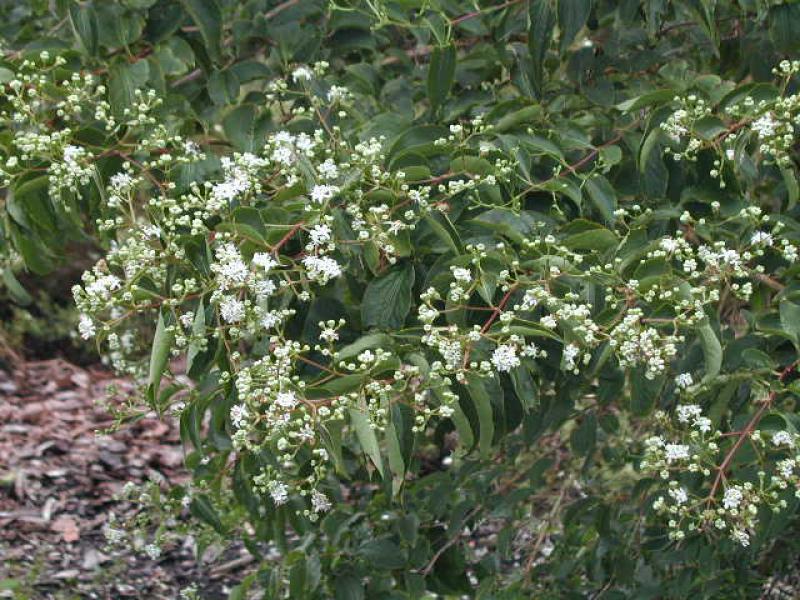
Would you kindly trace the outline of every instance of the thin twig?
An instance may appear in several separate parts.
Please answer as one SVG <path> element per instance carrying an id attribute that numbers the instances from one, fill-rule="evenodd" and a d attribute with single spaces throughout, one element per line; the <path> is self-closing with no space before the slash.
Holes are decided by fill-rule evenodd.
<path id="1" fill-rule="evenodd" d="M 488 7 L 484 10 L 478 10 L 467 13 L 450 21 L 451 25 L 455 26 L 473 18 L 480 16 L 487 13 L 497 11 L 522 2 L 524 0 L 510 0 L 499 5 Z"/>
<path id="2" fill-rule="evenodd" d="M 294 225 L 272 249 L 272 252 L 277 254 L 278 252 L 305 223 L 301 221 Z"/>
<path id="3" fill-rule="evenodd" d="M 708 506 L 715 500 L 715 496 L 722 482 L 726 478 L 726 473 L 736 454 L 740 448 L 753 432 L 765 413 L 772 405 L 777 395 L 777 389 L 770 393 L 750 420 L 742 430 L 738 432 L 738 436 L 732 447 L 728 451 L 725 456 L 722 463 L 717 468 L 717 473 L 706 501 Z M 779 382 L 783 382 L 790 374 L 794 372 L 800 361 L 800 359 L 793 362 L 782 371 L 779 376 Z"/>

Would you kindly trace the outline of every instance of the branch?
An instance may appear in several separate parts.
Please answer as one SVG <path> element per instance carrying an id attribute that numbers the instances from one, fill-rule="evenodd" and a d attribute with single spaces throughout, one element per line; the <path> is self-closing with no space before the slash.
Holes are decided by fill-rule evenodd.
<path id="1" fill-rule="evenodd" d="M 505 294 L 497 306 L 492 309 L 492 313 L 484 324 L 480 331 L 481 334 L 486 333 L 498 316 L 502 313 L 512 294 L 517 289 L 517 285 L 513 285 Z M 471 345 L 465 350 L 465 352 L 462 364 L 462 368 L 466 368 L 469 361 Z"/>
<path id="2" fill-rule="evenodd" d="M 291 238 L 305 223 L 301 221 L 292 226 L 292 227 L 283 237 L 272 249 L 271 251 L 276 254 Z"/>
<path id="3" fill-rule="evenodd" d="M 771 407 L 777 395 L 778 391 L 772 391 L 762 403 L 759 408 L 744 428 L 740 431 L 736 432 L 737 438 L 733 445 L 728 451 L 725 456 L 722 463 L 717 468 L 717 473 L 706 501 L 709 506 L 714 500 L 720 485 L 725 478 L 725 474 L 739 449 L 749 437 L 755 429 L 766 411 Z M 800 358 L 785 368 L 780 374 L 778 380 L 782 383 L 790 374 L 794 372 L 800 362 Z"/>

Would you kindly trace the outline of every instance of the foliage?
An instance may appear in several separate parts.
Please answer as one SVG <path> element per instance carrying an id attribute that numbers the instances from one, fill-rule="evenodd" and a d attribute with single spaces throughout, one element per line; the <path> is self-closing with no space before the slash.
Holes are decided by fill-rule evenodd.
<path id="1" fill-rule="evenodd" d="M 163 511 L 188 512 L 201 532 L 198 555 L 214 540 L 243 540 L 261 566 L 231 597 L 416 598 L 428 595 L 484 597 L 755 597 L 766 580 L 796 558 L 796 493 L 800 479 L 796 368 L 800 341 L 796 149 L 799 4 L 749 1 L 569 0 L 338 2 L 306 1 L 124 0 L 5 7 L 3 171 L 7 189 L 3 207 L 4 284 L 20 303 L 30 298 L 16 273 L 47 274 L 89 243 L 103 256 L 74 289 L 82 337 L 93 340 L 115 368 L 140 380 L 144 409 L 179 415 L 193 482 L 184 488 L 142 490 L 152 508 L 134 525 L 153 536 L 150 555 L 176 535 Z M 127 533 L 113 525 L 108 537 L 121 542 Z"/>

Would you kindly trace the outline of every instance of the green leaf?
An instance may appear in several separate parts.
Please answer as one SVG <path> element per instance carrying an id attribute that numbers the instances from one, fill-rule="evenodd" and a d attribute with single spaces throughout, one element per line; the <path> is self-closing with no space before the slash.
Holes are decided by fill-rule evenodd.
<path id="1" fill-rule="evenodd" d="M 567 237 L 563 242 L 565 246 L 573 250 L 594 250 L 601 251 L 616 246 L 619 240 L 613 232 L 605 228 L 598 228 L 573 234 Z"/>
<path id="2" fill-rule="evenodd" d="M 427 83 L 427 94 L 433 108 L 436 109 L 446 100 L 452 86 L 454 79 L 456 63 L 456 49 L 455 45 L 451 44 L 443 47 L 438 46 L 433 49 L 428 72 Z"/>
<path id="3" fill-rule="evenodd" d="M 264 143 L 269 126 L 269 119 L 265 118 L 259 114 L 255 106 L 248 104 L 235 107 L 223 117 L 223 127 L 225 134 L 238 150 L 242 151 L 253 152 L 261 149 Z"/>
<path id="4" fill-rule="evenodd" d="M 389 409 L 390 415 L 386 429 L 386 447 L 390 471 L 392 475 L 392 485 L 393 495 L 397 495 L 402 488 L 413 451 L 414 439 L 413 429 L 414 421 L 414 410 L 400 403 L 393 403 Z"/>
<path id="5" fill-rule="evenodd" d="M 701 28 L 708 37 L 715 55 L 719 57 L 719 34 L 714 13 L 714 9 L 715 1 L 709 0 L 685 0 L 685 5 L 695 16 L 695 21 Z"/>
<path id="6" fill-rule="evenodd" d="M 359 554 L 365 558 L 370 564 L 372 568 L 377 569 L 392 570 L 401 568 L 405 566 L 406 561 L 404 553 L 400 547 L 388 537 L 384 537 L 368 541 L 359 548 Z"/>
<path id="7" fill-rule="evenodd" d="M 392 420 L 390 420 L 386 428 L 386 443 L 389 468 L 392 475 L 392 495 L 395 496 L 400 492 L 404 479 L 406 468 L 405 462 L 402 455 L 402 451 L 398 432 Z"/>
<path id="8" fill-rule="evenodd" d="M 594 412 L 589 412 L 584 417 L 581 423 L 571 434 L 570 441 L 572 449 L 580 456 L 588 456 L 595 447 L 597 430 L 597 420 Z"/>
<path id="9" fill-rule="evenodd" d="M 91 56 L 96 56 L 98 49 L 99 36 L 98 35 L 98 22 L 97 15 L 92 5 L 73 4 L 69 5 L 69 17 L 72 28 L 76 38 L 85 53 Z"/>
<path id="10" fill-rule="evenodd" d="M 424 216 L 424 221 L 438 237 L 441 240 L 447 245 L 454 255 L 459 255 L 463 253 L 463 244 L 457 231 L 446 215 L 436 212 Z"/>
<path id="11" fill-rule="evenodd" d="M 337 352 L 336 359 L 340 361 L 346 361 L 356 356 L 365 350 L 376 348 L 388 349 L 392 348 L 394 344 L 392 338 L 386 334 L 382 333 L 374 333 L 363 336 L 354 342 L 344 347 Z"/>
<path id="12" fill-rule="evenodd" d="M 364 600 L 365 596 L 363 584 L 359 578 L 350 574 L 336 577 L 334 585 L 335 594 L 334 595 L 335 600 Z"/>
<path id="13" fill-rule="evenodd" d="M 534 121 L 542 115 L 542 106 L 535 104 L 511 112 L 504 115 L 499 119 L 494 127 L 494 132 L 501 133 L 516 130 L 524 123 Z"/>
<path id="14" fill-rule="evenodd" d="M 148 400 L 153 408 L 155 408 L 160 386 L 161 379 L 169 358 L 171 349 L 174 341 L 174 334 L 167 330 L 167 326 L 162 312 L 159 316 L 152 346 L 149 367 L 148 383 L 147 392 Z"/>
<path id="15" fill-rule="evenodd" d="M 364 451 L 380 474 L 383 479 L 384 471 L 382 459 L 378 442 L 375 431 L 371 426 L 368 416 L 356 408 L 349 409 L 350 421 L 354 428 L 359 443 Z"/>
<path id="16" fill-rule="evenodd" d="M 794 167 L 788 166 L 790 167 L 782 167 L 781 171 L 787 193 L 787 197 L 788 201 L 787 205 L 787 209 L 790 210 L 795 206 L 800 198 L 800 187 Z"/>
<path id="17" fill-rule="evenodd" d="M 711 380 L 719 373 L 722 363 L 723 354 L 721 344 L 709 322 L 707 320 L 698 326 L 698 333 L 703 351 L 705 362 L 705 375 L 702 380 L 705 382 Z"/>
<path id="18" fill-rule="evenodd" d="M 646 195 L 655 198 L 661 198 L 666 194 L 668 183 L 669 172 L 664 162 L 663 153 L 663 146 L 660 128 L 656 127 L 646 136 L 641 146 L 638 159 L 638 165 L 642 178 L 642 186 Z"/>
<path id="19" fill-rule="evenodd" d="M 214 71 L 210 76 L 208 82 L 208 93 L 214 103 L 220 106 L 224 106 L 234 104 L 238 98 L 240 87 L 238 76 L 230 69 L 226 69 L 219 71 Z"/>
<path id="20" fill-rule="evenodd" d="M 12 299 L 19 305 L 26 306 L 32 303 L 33 299 L 24 287 L 20 283 L 13 272 L 10 267 L 2 268 L 2 279 L 8 292 Z"/>
<path id="21" fill-rule="evenodd" d="M 122 117 L 126 109 L 130 109 L 136 98 L 135 92 L 144 88 L 149 77 L 149 63 L 145 60 L 141 60 L 135 63 L 119 62 L 111 67 L 109 74 L 109 99 L 114 116 Z"/>
<path id="22" fill-rule="evenodd" d="M 564 53 L 588 19 L 592 5 L 591 0 L 560 0 L 558 3 L 558 21 L 561 32 L 560 51 Z"/>
<path id="23" fill-rule="evenodd" d="M 205 44 L 206 51 L 211 59 L 216 62 L 220 61 L 222 57 L 222 27 L 223 21 L 221 11 L 219 6 L 215 0 L 181 0 L 181 2 L 199 29 Z"/>
<path id="24" fill-rule="evenodd" d="M 602 216 L 607 223 L 611 223 L 615 220 L 614 213 L 617 207 L 617 198 L 615 190 L 607 179 L 601 175 L 596 174 L 586 180 L 585 185 L 589 198 L 595 208 Z"/>
<path id="25" fill-rule="evenodd" d="M 182 411 L 180 418 L 180 436 L 183 443 L 191 442 L 195 449 L 200 449 L 202 445 L 200 434 L 200 422 L 201 415 L 198 414 L 204 410 L 199 408 L 199 403 L 192 403 Z"/>
<path id="26" fill-rule="evenodd" d="M 616 108 L 624 113 L 636 111 L 646 107 L 671 101 L 674 97 L 676 93 L 674 89 L 663 89 L 646 93 L 626 100 L 616 105 Z"/>
<path id="27" fill-rule="evenodd" d="M 56 257 L 37 239 L 32 237 L 28 232 L 20 232 L 16 227 L 12 229 L 12 238 L 15 246 L 21 255 L 26 267 L 38 275 L 44 275 L 49 273 L 55 266 Z"/>
<path id="28" fill-rule="evenodd" d="M 57 233 L 58 225 L 49 194 L 49 177 L 41 176 L 26 181 L 12 189 L 13 193 L 7 202 L 7 208 L 10 214 L 18 223 L 35 230 L 34 224 L 50 233 Z"/>
<path id="29" fill-rule="evenodd" d="M 790 335 L 796 347 L 800 350 L 800 305 L 786 300 L 780 302 L 779 311 L 781 325 L 785 332 Z"/>
<path id="30" fill-rule="evenodd" d="M 541 97 L 544 83 L 544 61 L 555 30 L 555 17 L 550 0 L 532 0 L 529 4 L 529 15 L 530 25 L 528 33 L 528 46 L 531 58 L 531 70 L 530 74 L 531 82 L 538 97 Z"/>
<path id="31" fill-rule="evenodd" d="M 202 299 L 201 299 L 196 310 L 194 320 L 193 318 L 192 333 L 194 337 L 201 338 L 205 333 L 205 329 L 206 325 L 205 320 L 205 309 Z M 187 364 L 186 371 L 190 372 L 195 359 L 201 350 L 201 347 L 198 341 L 192 341 L 189 345 L 187 353 Z"/>
<path id="32" fill-rule="evenodd" d="M 190 513 L 212 527 L 216 531 L 221 534 L 225 533 L 225 529 L 219 517 L 219 516 L 210 499 L 206 494 L 198 494 L 193 497 L 190 506 Z"/>
<path id="33" fill-rule="evenodd" d="M 640 416 L 648 415 L 652 410 L 660 394 L 664 384 L 665 379 L 663 375 L 649 380 L 645 375 L 644 369 L 640 368 L 636 368 L 630 373 L 631 391 L 631 397 L 630 401 L 633 414 Z"/>
<path id="34" fill-rule="evenodd" d="M 800 50 L 800 4 L 789 2 L 784 2 L 769 8 L 769 34 L 776 47 L 782 52 L 793 53 Z"/>
<path id="35" fill-rule="evenodd" d="M 479 426 L 479 435 L 478 446 L 481 457 L 486 458 L 490 454 L 495 431 L 495 427 L 492 403 L 483 380 L 476 375 L 469 373 L 466 386 L 475 407 L 478 416 Z"/>
<path id="36" fill-rule="evenodd" d="M 328 452 L 332 457 L 337 473 L 343 474 L 347 473 L 344 461 L 342 450 L 342 429 L 344 424 L 344 420 L 330 420 L 319 426 L 320 436 Z"/>
<path id="37" fill-rule="evenodd" d="M 368 285 L 364 294 L 361 311 L 364 327 L 374 327 L 386 329 L 397 329 L 402 327 L 410 310 L 412 301 L 412 289 L 414 281 L 414 271 L 412 265 L 407 263 L 405 265 L 394 267 L 387 275 L 372 280 Z"/>

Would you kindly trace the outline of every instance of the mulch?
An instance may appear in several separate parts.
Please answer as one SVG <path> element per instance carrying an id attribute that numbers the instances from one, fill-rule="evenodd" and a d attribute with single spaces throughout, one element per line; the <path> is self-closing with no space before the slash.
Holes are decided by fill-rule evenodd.
<path id="1" fill-rule="evenodd" d="M 138 508 L 115 497 L 127 482 L 163 481 L 165 485 L 182 483 L 189 477 L 183 466 L 183 449 L 175 421 L 148 415 L 105 435 L 114 424 L 107 402 L 121 402 L 135 391 L 131 383 L 96 367 L 84 369 L 57 359 L 27 363 L 10 373 L 0 370 L 0 598 L 178 598 L 181 589 L 192 583 L 198 586 L 202 599 L 226 598 L 228 588 L 243 576 L 240 565 L 248 562 L 241 549 L 217 549 L 215 564 L 198 565 L 193 554 L 194 539 L 187 538 L 154 561 L 130 548 L 109 549 L 102 530 L 111 512 L 122 518 L 133 515 Z M 110 383 L 116 388 L 113 397 L 107 393 Z"/>

